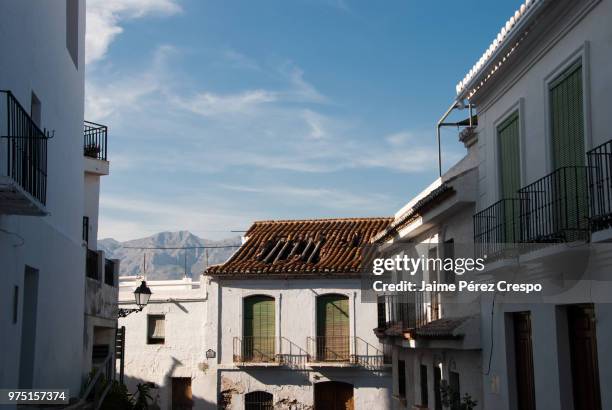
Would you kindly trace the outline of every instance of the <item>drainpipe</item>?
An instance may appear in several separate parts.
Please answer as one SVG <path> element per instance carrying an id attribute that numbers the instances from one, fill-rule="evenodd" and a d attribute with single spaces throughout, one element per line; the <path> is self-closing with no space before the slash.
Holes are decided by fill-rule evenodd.
<path id="1" fill-rule="evenodd" d="M 440 119 L 437 124 L 437 128 L 436 132 L 438 149 L 438 155 L 439 177 L 442 177 L 442 169 L 441 146 L 441 127 L 446 126 L 458 126 L 460 123 L 450 123 L 444 122 L 446 119 L 454 109 L 464 109 L 465 107 L 463 101 L 454 100 L 450 106 Z M 469 125 L 471 128 L 473 124 L 472 121 L 472 104 L 468 102 L 469 114 Z"/>

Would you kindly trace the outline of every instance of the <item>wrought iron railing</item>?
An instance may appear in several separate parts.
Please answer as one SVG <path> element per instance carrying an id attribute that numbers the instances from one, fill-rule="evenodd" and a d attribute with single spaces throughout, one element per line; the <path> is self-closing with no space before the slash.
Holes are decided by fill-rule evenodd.
<path id="1" fill-rule="evenodd" d="M 589 172 L 591 227 L 593 231 L 598 231 L 603 229 L 612 228 L 612 139 L 594 148 L 587 153 L 587 159 L 589 167 Z"/>
<path id="2" fill-rule="evenodd" d="M 485 209 L 475 214 L 473 218 L 474 230 L 474 238 L 475 254 L 477 258 L 482 258 L 486 256 L 489 261 L 514 256 L 518 248 L 517 244 L 520 238 L 520 226 L 519 221 L 520 209 L 520 200 L 517 198 L 503 199 L 497 202 Z"/>
<path id="3" fill-rule="evenodd" d="M 276 346 L 276 338 L 274 337 L 246 336 L 248 337 L 234 337 L 233 342 L 233 361 L 236 363 L 272 363 L 277 361 Z"/>
<path id="4" fill-rule="evenodd" d="M 94 251 L 90 249 L 87 249 L 86 258 L 86 276 L 90 278 L 98 280 L 100 279 L 99 270 L 99 263 L 98 265 L 99 256 L 98 252 Z"/>
<path id="5" fill-rule="evenodd" d="M 351 363 L 368 368 L 378 368 L 391 363 L 391 345 L 383 345 L 382 350 L 374 345 L 359 337 L 354 337 L 354 352 L 351 356 Z"/>
<path id="6" fill-rule="evenodd" d="M 520 240 L 524 243 L 548 243 L 569 242 L 588 239 L 589 235 L 588 175 L 588 167 L 582 166 L 560 167 L 548 175 L 522 188 L 518 192 L 520 200 Z"/>
<path id="7" fill-rule="evenodd" d="M 88 121 L 84 121 L 84 143 L 83 147 L 84 151 L 84 156 L 101 160 L 107 160 L 107 126 Z"/>
<path id="8" fill-rule="evenodd" d="M 412 293 L 397 295 L 383 295 L 378 297 L 378 330 L 389 330 L 398 332 L 402 332 L 409 329 L 413 329 L 423 325 L 428 321 L 427 309 L 424 303 L 424 297 L 422 292 L 410 292 Z"/>
<path id="9" fill-rule="evenodd" d="M 309 362 L 350 362 L 351 358 L 350 337 L 348 336 L 323 336 L 307 337 L 307 349 L 309 357 Z"/>
<path id="10" fill-rule="evenodd" d="M 0 93 L 5 93 L 6 124 L 2 125 L 0 151 L 6 162 L 6 175 L 14 180 L 19 186 L 43 205 L 46 205 L 47 173 L 47 141 L 50 137 L 46 131 L 41 130 L 12 93 L 7 90 L 0 90 Z"/>

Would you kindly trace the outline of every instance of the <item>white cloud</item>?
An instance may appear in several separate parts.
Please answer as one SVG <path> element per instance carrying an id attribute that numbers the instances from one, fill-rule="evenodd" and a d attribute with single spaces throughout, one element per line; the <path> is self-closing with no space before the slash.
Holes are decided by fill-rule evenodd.
<path id="1" fill-rule="evenodd" d="M 88 0 L 86 12 L 86 55 L 85 59 L 87 64 L 104 59 L 110 45 L 123 30 L 120 22 L 150 16 L 169 16 L 180 12 L 182 7 L 174 0 Z"/>

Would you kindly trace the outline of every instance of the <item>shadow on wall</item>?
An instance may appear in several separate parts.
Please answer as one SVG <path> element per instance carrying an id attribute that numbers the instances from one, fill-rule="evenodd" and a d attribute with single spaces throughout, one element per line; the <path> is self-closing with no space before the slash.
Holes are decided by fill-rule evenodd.
<path id="1" fill-rule="evenodd" d="M 172 356 L 172 365 L 164 375 L 162 385 L 155 384 L 152 380 L 146 380 L 139 378 L 131 377 L 126 375 L 124 378 L 124 383 L 127 387 L 129 394 L 136 393 L 138 384 L 150 383 L 154 383 L 156 388 L 151 389 L 150 394 L 153 400 L 148 402 L 154 404 L 149 406 L 149 410 L 169 410 L 174 408 L 185 409 L 191 408 L 195 410 L 217 410 L 217 404 L 200 397 L 192 395 L 191 400 L 192 407 L 186 406 L 172 406 L 172 376 L 176 368 L 183 364 L 177 359 Z M 166 400 L 162 399 L 161 394 L 166 394 Z M 162 407 L 163 402 L 166 401 L 166 406 Z"/>

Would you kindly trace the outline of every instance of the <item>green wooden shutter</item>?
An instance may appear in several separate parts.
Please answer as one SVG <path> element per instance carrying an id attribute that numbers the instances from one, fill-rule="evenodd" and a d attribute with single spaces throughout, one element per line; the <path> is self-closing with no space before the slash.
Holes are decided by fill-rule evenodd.
<path id="1" fill-rule="evenodd" d="M 555 170 L 564 167 L 583 167 L 585 162 L 585 148 L 582 74 L 582 67 L 579 63 L 571 67 L 558 77 L 550 86 L 551 125 L 552 135 L 553 163 Z M 587 224 L 586 177 L 585 170 L 580 168 L 567 168 L 557 173 L 554 183 L 555 197 L 558 205 L 553 214 L 555 230 L 558 234 L 565 235 L 567 240 L 572 240 L 576 230 L 585 229 Z"/>
<path id="2" fill-rule="evenodd" d="M 585 147 L 584 132 L 582 69 L 581 65 L 574 65 L 552 83 L 550 89 L 552 138 L 553 152 L 553 164 L 555 168 L 570 166 L 584 166 Z"/>
<path id="3" fill-rule="evenodd" d="M 261 361 L 270 361 L 274 360 L 275 348 L 275 299 L 267 296 L 254 296 L 245 298 L 244 303 L 243 355 L 246 360 Z"/>
<path id="4" fill-rule="evenodd" d="M 501 195 L 502 199 L 516 198 L 520 185 L 520 155 L 519 132 L 519 117 L 518 112 L 515 112 L 498 127 L 499 155 L 501 179 Z M 503 204 L 504 234 L 503 238 L 505 243 L 513 243 L 518 239 L 515 238 L 517 230 L 514 229 L 519 217 L 519 208 L 515 205 L 514 201 L 505 201 Z"/>
<path id="5" fill-rule="evenodd" d="M 349 310 L 348 297 L 341 295 L 324 295 L 317 298 L 317 355 L 323 360 L 347 360 L 349 355 Z"/>

